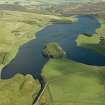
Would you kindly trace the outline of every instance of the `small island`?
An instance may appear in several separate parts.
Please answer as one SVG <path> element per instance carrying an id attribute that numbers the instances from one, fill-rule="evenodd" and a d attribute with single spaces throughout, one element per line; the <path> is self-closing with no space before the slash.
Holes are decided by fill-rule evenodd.
<path id="1" fill-rule="evenodd" d="M 49 43 L 46 45 L 45 46 L 43 49 L 43 55 L 49 58 L 63 58 L 66 54 L 66 53 L 58 43 Z"/>

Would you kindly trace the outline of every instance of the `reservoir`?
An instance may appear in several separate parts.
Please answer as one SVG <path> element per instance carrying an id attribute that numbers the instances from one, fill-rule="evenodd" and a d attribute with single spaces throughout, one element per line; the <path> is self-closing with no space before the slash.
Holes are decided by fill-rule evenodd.
<path id="1" fill-rule="evenodd" d="M 66 51 L 67 55 L 66 57 L 71 60 L 82 63 L 90 65 L 98 66 L 102 66 L 105 65 L 105 56 L 98 53 L 92 50 L 84 48 L 78 47 L 75 40 L 77 39 L 78 35 L 85 33 L 86 34 L 95 34 L 96 30 L 96 29 L 100 27 L 100 23 L 98 21 L 95 16 L 78 16 L 78 22 L 71 24 L 64 23 L 60 24 L 59 23 L 50 25 L 47 26 L 36 34 L 36 39 L 34 39 L 25 44 L 20 48 L 18 53 L 15 59 L 6 66 L 3 70 L 1 74 L 2 79 L 7 79 L 13 76 L 17 73 L 26 74 L 30 74 L 37 78 L 39 78 L 40 75 L 42 71 L 43 66 L 47 63 L 48 59 L 42 55 L 42 50 L 45 45 L 50 42 L 56 42 L 60 44 L 62 48 Z"/>

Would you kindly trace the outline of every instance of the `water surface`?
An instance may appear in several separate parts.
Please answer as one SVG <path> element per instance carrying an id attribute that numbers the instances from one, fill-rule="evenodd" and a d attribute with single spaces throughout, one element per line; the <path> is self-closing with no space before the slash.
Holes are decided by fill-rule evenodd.
<path id="1" fill-rule="evenodd" d="M 55 42 L 59 43 L 62 47 L 67 53 L 67 58 L 74 61 L 86 64 L 92 65 L 101 66 L 105 65 L 105 56 L 102 55 L 96 52 L 89 49 L 78 47 L 75 41 L 79 35 L 83 33 L 89 34 L 93 34 L 97 31 L 95 30 L 100 27 L 100 24 L 97 19 L 93 16 L 78 16 L 78 22 L 71 24 L 53 24 L 49 26 L 46 27 L 36 34 L 37 38 L 23 45 L 20 49 L 15 59 L 9 64 L 4 68 L 1 74 L 2 79 L 6 79 L 11 77 L 17 73 L 27 74 L 31 74 L 35 77 L 39 78 L 41 71 L 43 67 L 48 60 L 48 59 L 43 56 L 42 53 L 43 46 L 50 42 Z"/>

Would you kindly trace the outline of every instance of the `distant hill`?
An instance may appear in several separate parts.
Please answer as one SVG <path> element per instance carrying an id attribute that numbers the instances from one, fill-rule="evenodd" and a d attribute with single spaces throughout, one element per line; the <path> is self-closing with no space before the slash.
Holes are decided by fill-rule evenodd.
<path id="1" fill-rule="evenodd" d="M 74 3 L 78 2 L 82 2 L 80 3 L 85 2 L 95 2 L 104 1 L 102 0 L 55 0 L 49 1 L 51 0 L 38 0 L 40 1 L 52 3 L 62 3 L 66 2 L 64 3 L 69 2 L 76 2 Z"/>
<path id="2" fill-rule="evenodd" d="M 44 3 L 47 4 L 45 3 L 50 4 L 55 4 L 68 3 L 72 2 L 73 3 L 80 3 L 93 2 L 98 2 L 105 1 L 105 0 L 0 0 L 0 3 L 10 3 L 8 4 L 18 3 L 24 5 L 34 4 L 32 5 L 42 4 Z"/>
<path id="3" fill-rule="evenodd" d="M 105 15 L 105 0 L 91 0 L 93 1 L 89 0 L 0 0 L 0 10 L 8 10 L 17 11 L 34 12 L 44 14 L 62 15 L 80 14 L 94 14 L 99 13 L 103 14 L 104 13 Z"/>

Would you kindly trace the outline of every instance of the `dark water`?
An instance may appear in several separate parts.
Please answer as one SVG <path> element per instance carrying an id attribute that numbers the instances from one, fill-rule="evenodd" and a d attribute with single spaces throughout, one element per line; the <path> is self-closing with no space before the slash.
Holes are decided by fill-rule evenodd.
<path id="1" fill-rule="evenodd" d="M 100 24 L 94 16 L 80 16 L 78 17 L 79 21 L 77 23 L 69 24 L 55 24 L 45 27 L 44 29 L 37 33 L 37 38 L 27 43 L 21 47 L 15 59 L 9 64 L 4 68 L 1 74 L 2 79 L 6 79 L 11 77 L 15 74 L 18 73 L 27 74 L 31 74 L 35 77 L 38 77 L 40 74 L 43 67 L 48 60 L 47 58 L 43 57 L 42 52 L 43 46 L 50 42 L 56 42 L 60 44 L 67 53 L 67 58 L 72 60 L 86 64 L 93 65 L 101 66 L 105 65 L 105 56 L 102 55 L 98 53 L 88 49 L 77 47 L 76 43 L 75 41 L 79 34 L 85 33 L 87 34 L 91 34 L 95 33 L 96 29 L 100 27 Z"/>

